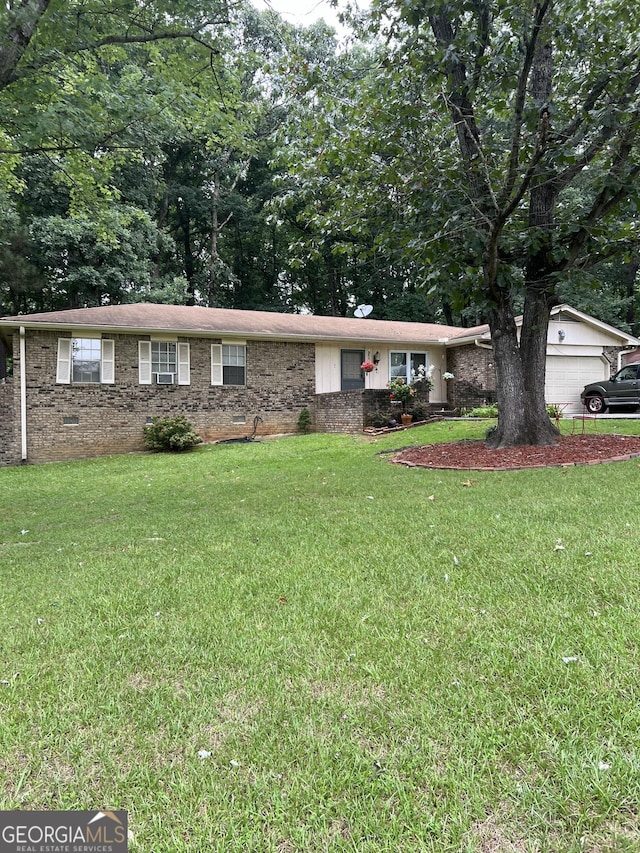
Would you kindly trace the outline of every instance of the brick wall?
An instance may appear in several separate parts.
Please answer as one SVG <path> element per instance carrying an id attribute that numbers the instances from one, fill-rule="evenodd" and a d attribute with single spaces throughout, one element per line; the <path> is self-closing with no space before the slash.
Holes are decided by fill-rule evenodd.
<path id="1" fill-rule="evenodd" d="M 455 379 L 447 382 L 448 402 L 451 407 L 456 409 L 471 408 L 495 402 L 497 398 L 495 376 L 492 350 L 472 344 L 459 347 L 453 347 L 447 350 L 447 370 L 454 374 Z"/>
<path id="2" fill-rule="evenodd" d="M 19 450 L 16 437 L 17 421 L 14 412 L 14 383 L 11 378 L 0 382 L 0 466 L 19 462 Z"/>
<path id="3" fill-rule="evenodd" d="M 316 397 L 315 408 L 314 425 L 318 432 L 362 432 L 363 416 L 363 399 L 366 391 L 336 391 L 326 394 L 320 394 Z"/>
<path id="4" fill-rule="evenodd" d="M 377 425 L 376 417 L 384 417 L 385 422 L 392 416 L 399 420 L 402 409 L 401 405 L 391 403 L 388 389 L 367 389 L 360 391 L 356 390 L 321 394 L 316 397 L 314 428 L 321 432 L 342 433 L 360 433 L 365 426 Z M 418 392 L 409 407 L 420 405 L 428 409 L 428 393 Z"/>
<path id="5" fill-rule="evenodd" d="M 618 354 L 626 349 L 625 347 L 603 347 L 603 354 L 609 363 L 610 367 L 610 374 L 613 375 L 618 369 Z M 626 363 L 623 355 L 623 357 L 621 362 L 623 366 Z"/>
<path id="6" fill-rule="evenodd" d="M 392 417 L 399 421 L 402 410 L 402 404 L 391 402 L 388 389 L 373 389 L 365 392 L 363 403 L 364 426 L 373 426 L 378 425 L 378 419 L 382 417 L 385 421 Z M 416 393 L 407 407 L 409 411 L 418 407 L 422 408 L 425 412 L 430 409 L 440 410 L 441 405 L 429 405 L 429 393 L 421 390 L 417 387 Z"/>
<path id="7" fill-rule="evenodd" d="M 315 395 L 315 350 L 313 344 L 261 342 L 247 342 L 247 387 L 211 386 L 210 345 L 220 341 L 195 338 L 179 338 L 190 343 L 191 382 L 189 386 L 140 385 L 138 381 L 138 342 L 145 336 L 111 335 L 115 343 L 115 384 L 59 385 L 55 384 L 58 334 L 51 332 L 29 332 L 26 342 L 28 462 L 56 461 L 143 450 L 144 423 L 151 417 L 185 415 L 205 441 L 249 435 L 252 431 L 254 416 L 261 416 L 257 435 L 296 431 L 300 412 L 305 407 L 312 409 Z M 19 403 L 14 395 L 14 419 L 18 424 Z M 18 359 L 14 382 L 19 382 Z"/>
<path id="8" fill-rule="evenodd" d="M 363 406 L 364 396 L 369 392 L 353 390 L 349 391 L 334 392 L 321 394 L 316 397 L 314 423 L 315 429 L 321 432 L 336 433 L 349 433 L 362 432 L 363 426 Z"/>

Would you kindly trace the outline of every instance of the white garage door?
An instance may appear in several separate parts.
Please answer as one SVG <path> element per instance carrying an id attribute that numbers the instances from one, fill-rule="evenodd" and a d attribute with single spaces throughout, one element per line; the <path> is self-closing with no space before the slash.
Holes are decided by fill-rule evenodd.
<path id="1" fill-rule="evenodd" d="M 570 404 L 565 406 L 564 413 L 573 413 L 582 411 L 580 400 L 580 393 L 585 384 L 610 378 L 610 370 L 600 357 L 588 356 L 573 357 L 567 356 L 548 356 L 546 363 L 546 373 L 545 396 L 548 403 Z"/>

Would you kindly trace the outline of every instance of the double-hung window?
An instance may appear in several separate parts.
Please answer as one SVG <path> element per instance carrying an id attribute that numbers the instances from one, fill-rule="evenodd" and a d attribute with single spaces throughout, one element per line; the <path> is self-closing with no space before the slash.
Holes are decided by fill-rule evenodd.
<path id="1" fill-rule="evenodd" d="M 401 378 L 408 384 L 414 381 L 421 371 L 426 374 L 428 366 L 428 357 L 426 352 L 412 352 L 392 351 L 390 354 L 390 380 Z"/>
<path id="2" fill-rule="evenodd" d="M 156 374 L 169 374 L 174 378 L 177 372 L 177 344 L 170 342 L 151 342 L 151 351 L 152 373 Z"/>
<path id="3" fill-rule="evenodd" d="M 114 357 L 114 341 L 100 338 L 59 338 L 58 342 L 56 382 L 60 384 L 78 384 L 93 383 L 111 384 L 115 382 Z"/>
<path id="4" fill-rule="evenodd" d="M 159 340 L 152 340 L 148 341 L 139 341 L 139 384 L 172 384 L 186 385 L 190 384 L 190 349 L 188 343 Z"/>
<path id="5" fill-rule="evenodd" d="M 246 346 L 242 344 L 212 344 L 211 349 L 211 385 L 242 386 L 246 385 Z"/>

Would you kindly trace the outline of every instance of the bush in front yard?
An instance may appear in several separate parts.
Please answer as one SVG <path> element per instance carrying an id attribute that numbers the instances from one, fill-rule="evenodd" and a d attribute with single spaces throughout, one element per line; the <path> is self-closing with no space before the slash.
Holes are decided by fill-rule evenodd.
<path id="1" fill-rule="evenodd" d="M 202 442 L 202 438 L 194 431 L 189 421 L 183 415 L 174 417 L 154 417 L 152 423 L 145 427 L 145 445 L 149 450 L 169 452 L 179 452 L 189 450 Z"/>
<path id="2" fill-rule="evenodd" d="M 466 410 L 463 414 L 463 416 L 471 418 L 494 418 L 498 416 L 498 408 L 496 404 L 490 404 Z"/>

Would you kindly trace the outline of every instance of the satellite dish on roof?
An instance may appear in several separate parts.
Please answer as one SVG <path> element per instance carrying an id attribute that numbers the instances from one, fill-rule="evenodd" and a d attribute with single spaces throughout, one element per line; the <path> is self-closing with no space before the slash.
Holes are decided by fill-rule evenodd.
<path id="1" fill-rule="evenodd" d="M 361 304 L 363 305 L 358 305 L 354 312 L 354 316 L 358 318 L 366 318 L 373 310 L 373 305 Z"/>

